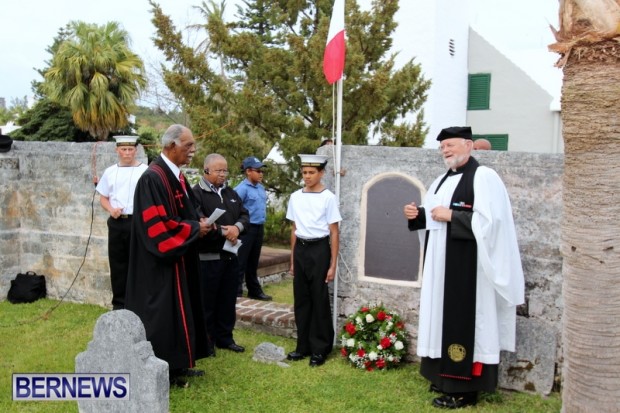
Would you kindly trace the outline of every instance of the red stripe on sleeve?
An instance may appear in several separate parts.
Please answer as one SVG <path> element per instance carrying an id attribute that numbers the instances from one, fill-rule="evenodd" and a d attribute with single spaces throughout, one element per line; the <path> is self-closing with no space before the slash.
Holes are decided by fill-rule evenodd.
<path id="1" fill-rule="evenodd" d="M 165 208 L 163 205 L 154 205 L 150 207 L 143 211 L 142 215 L 143 221 L 145 223 L 158 216 L 161 217 L 166 217 L 167 215 Z"/>
<path id="2" fill-rule="evenodd" d="M 159 221 L 155 223 L 149 227 L 147 233 L 150 238 L 154 238 L 168 231 L 176 230 L 180 224 L 177 221 L 170 220 L 166 222 Z"/>
<path id="3" fill-rule="evenodd" d="M 143 222 L 147 222 L 149 221 L 160 214 L 158 210 L 158 206 L 151 206 L 143 211 L 142 216 Z"/>
<path id="4" fill-rule="evenodd" d="M 181 229 L 176 235 L 165 240 L 158 244 L 158 248 L 160 252 L 164 253 L 173 249 L 185 243 L 191 233 L 191 227 L 186 224 L 180 224 Z"/>

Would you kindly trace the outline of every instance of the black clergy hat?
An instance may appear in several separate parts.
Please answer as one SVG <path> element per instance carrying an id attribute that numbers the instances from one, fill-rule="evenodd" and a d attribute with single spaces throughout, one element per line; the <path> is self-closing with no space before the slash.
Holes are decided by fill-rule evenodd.
<path id="1" fill-rule="evenodd" d="M 452 127 L 442 129 L 437 138 L 437 141 L 441 141 L 445 139 L 454 138 L 462 138 L 472 140 L 472 132 L 471 127 L 467 126 L 461 127 L 454 126 Z"/>
<path id="2" fill-rule="evenodd" d="M 9 136 L 5 135 L 4 135 L 0 133 L 0 152 L 8 152 L 11 148 L 13 141 Z"/>

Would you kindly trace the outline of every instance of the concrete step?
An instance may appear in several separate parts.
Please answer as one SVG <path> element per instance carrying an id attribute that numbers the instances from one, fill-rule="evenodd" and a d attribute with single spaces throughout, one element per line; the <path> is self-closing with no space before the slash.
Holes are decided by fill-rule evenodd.
<path id="1" fill-rule="evenodd" d="M 286 304 L 269 301 L 254 300 L 246 297 L 238 297 L 236 306 L 237 326 L 245 327 L 270 334 L 287 337 L 296 337 L 296 327 L 293 306 Z M 259 281 L 263 285 L 269 283 L 280 282 L 287 274 L 290 264 L 290 250 L 262 246 L 258 270 Z"/>
<path id="2" fill-rule="evenodd" d="M 296 337 L 296 327 L 293 306 L 291 305 L 269 301 L 263 301 L 255 300 L 245 297 L 237 297 L 236 314 L 237 326 L 251 328 L 266 333 L 286 337 Z"/>
<path id="3" fill-rule="evenodd" d="M 257 272 L 259 277 L 267 277 L 271 275 L 288 271 L 290 264 L 290 257 L 291 251 L 287 249 L 282 249 L 263 246 L 261 249 L 261 255 L 259 259 L 258 271 Z"/>

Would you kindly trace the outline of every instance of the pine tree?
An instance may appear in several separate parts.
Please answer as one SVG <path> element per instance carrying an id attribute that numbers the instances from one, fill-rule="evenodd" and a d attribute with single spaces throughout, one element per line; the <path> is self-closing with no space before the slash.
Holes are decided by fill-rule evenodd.
<path id="1" fill-rule="evenodd" d="M 314 153 L 321 140 L 332 135 L 334 96 L 332 87 L 325 81 L 322 71 L 322 62 L 332 8 L 332 0 L 299 1 L 295 0 L 246 0 L 238 7 L 235 22 L 225 22 L 222 16 L 226 3 L 217 4 L 211 0 L 197 8 L 205 20 L 204 24 L 194 25 L 206 33 L 206 39 L 197 50 L 184 43 L 182 34 L 156 3 L 151 2 L 154 24 L 157 29 L 155 43 L 164 53 L 169 64 L 164 70 L 165 83 L 190 113 L 192 130 L 201 140 L 201 151 L 221 153 L 228 158 L 229 165 L 237 165 L 248 154 L 263 156 L 276 142 L 289 162 L 296 164 L 296 153 Z M 422 146 L 427 129 L 422 122 L 421 111 L 430 82 L 423 79 L 420 67 L 411 60 L 399 69 L 395 68 L 395 55 L 389 53 L 396 24 L 394 16 L 398 9 L 398 0 L 373 1 L 370 11 L 361 11 L 356 1 L 346 1 L 347 55 L 345 69 L 342 137 L 344 144 L 367 144 L 370 135 L 376 137 L 382 145 L 405 146 Z M 418 117 L 414 123 L 405 122 L 403 117 L 411 113 Z"/>

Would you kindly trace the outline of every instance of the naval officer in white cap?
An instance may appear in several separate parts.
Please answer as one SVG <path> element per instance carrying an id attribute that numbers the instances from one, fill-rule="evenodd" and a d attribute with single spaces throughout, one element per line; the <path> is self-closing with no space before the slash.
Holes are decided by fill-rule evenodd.
<path id="1" fill-rule="evenodd" d="M 112 292 L 112 309 L 123 309 L 125 301 L 125 287 L 128 269 L 131 230 L 133 210 L 134 192 L 139 178 L 147 168 L 146 164 L 136 160 L 137 148 L 137 136 L 115 136 L 116 144 L 116 150 L 119 162 L 107 168 L 95 188 L 100 195 L 100 202 L 102 206 L 110 215 L 107 221 L 108 229 L 108 251 Z"/>

